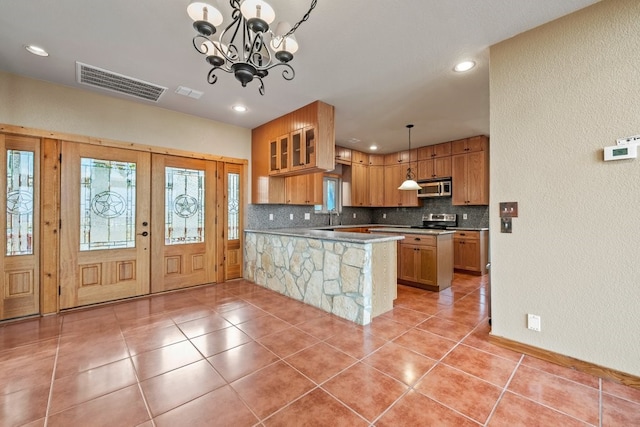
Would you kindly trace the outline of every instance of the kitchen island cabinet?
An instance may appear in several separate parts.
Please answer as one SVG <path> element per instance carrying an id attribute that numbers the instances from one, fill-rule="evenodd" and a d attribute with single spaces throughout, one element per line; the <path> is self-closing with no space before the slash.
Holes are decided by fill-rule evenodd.
<path id="1" fill-rule="evenodd" d="M 380 233 L 400 235 L 405 238 L 398 242 L 398 255 L 397 266 L 399 283 L 434 291 L 439 291 L 450 287 L 453 276 L 453 239 L 454 231 L 436 231 L 420 229 L 392 228 L 375 228 L 374 233 Z"/>
<path id="2" fill-rule="evenodd" d="M 478 274 L 487 274 L 486 266 L 488 261 L 488 230 L 484 229 L 482 230 L 457 230 L 454 236 L 454 269 Z"/>
<path id="3" fill-rule="evenodd" d="M 389 236 L 364 233 L 340 232 L 315 229 L 280 229 L 276 230 L 245 230 L 244 278 L 257 284 L 361 325 L 369 324 L 371 319 L 392 309 L 394 300 L 397 296 L 397 246 L 396 241 L 404 237 L 400 235 Z"/>

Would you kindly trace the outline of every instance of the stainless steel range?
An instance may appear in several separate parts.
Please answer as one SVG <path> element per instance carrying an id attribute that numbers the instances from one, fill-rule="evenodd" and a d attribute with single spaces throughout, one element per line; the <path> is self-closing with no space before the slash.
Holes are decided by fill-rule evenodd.
<path id="1" fill-rule="evenodd" d="M 422 220 L 422 225 L 412 226 L 412 228 L 433 229 L 446 229 L 449 227 L 457 227 L 457 214 L 445 214 L 447 213 L 435 214 L 434 213 L 423 215 Z"/>

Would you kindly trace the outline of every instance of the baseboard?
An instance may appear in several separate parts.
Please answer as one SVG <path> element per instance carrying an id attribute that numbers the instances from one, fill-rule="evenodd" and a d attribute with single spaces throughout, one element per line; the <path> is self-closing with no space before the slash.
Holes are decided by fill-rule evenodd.
<path id="1" fill-rule="evenodd" d="M 640 390 L 640 377 L 587 362 L 568 356 L 553 352 L 498 336 L 489 335 L 489 341 L 501 347 L 532 356 L 543 360 L 586 373 L 611 380 Z"/>

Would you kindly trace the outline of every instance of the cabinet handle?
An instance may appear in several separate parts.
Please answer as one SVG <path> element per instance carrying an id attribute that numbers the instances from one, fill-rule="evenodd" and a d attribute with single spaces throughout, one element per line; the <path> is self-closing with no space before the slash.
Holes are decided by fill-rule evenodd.
<path id="1" fill-rule="evenodd" d="M 419 238 L 414 238 L 414 241 L 421 241 L 421 239 Z"/>

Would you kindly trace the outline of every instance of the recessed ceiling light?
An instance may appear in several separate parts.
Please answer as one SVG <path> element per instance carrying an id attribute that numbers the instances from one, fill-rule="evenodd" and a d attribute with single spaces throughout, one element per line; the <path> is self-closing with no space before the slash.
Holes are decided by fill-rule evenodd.
<path id="1" fill-rule="evenodd" d="M 247 110 L 247 108 L 245 106 L 241 105 L 235 105 L 231 108 L 235 111 L 238 112 L 246 112 Z"/>
<path id="2" fill-rule="evenodd" d="M 48 52 L 46 52 L 43 48 L 33 45 L 28 45 L 24 47 L 26 48 L 25 49 L 31 53 L 40 56 L 45 57 L 49 56 Z"/>
<path id="3" fill-rule="evenodd" d="M 463 72 L 468 71 L 475 67 L 476 63 L 473 61 L 465 61 L 458 63 L 453 69 L 457 72 Z"/>
<path id="4" fill-rule="evenodd" d="M 379 148 L 375 145 L 371 145 L 369 148 L 371 149 L 369 150 L 374 150 L 374 151 L 378 149 Z"/>

